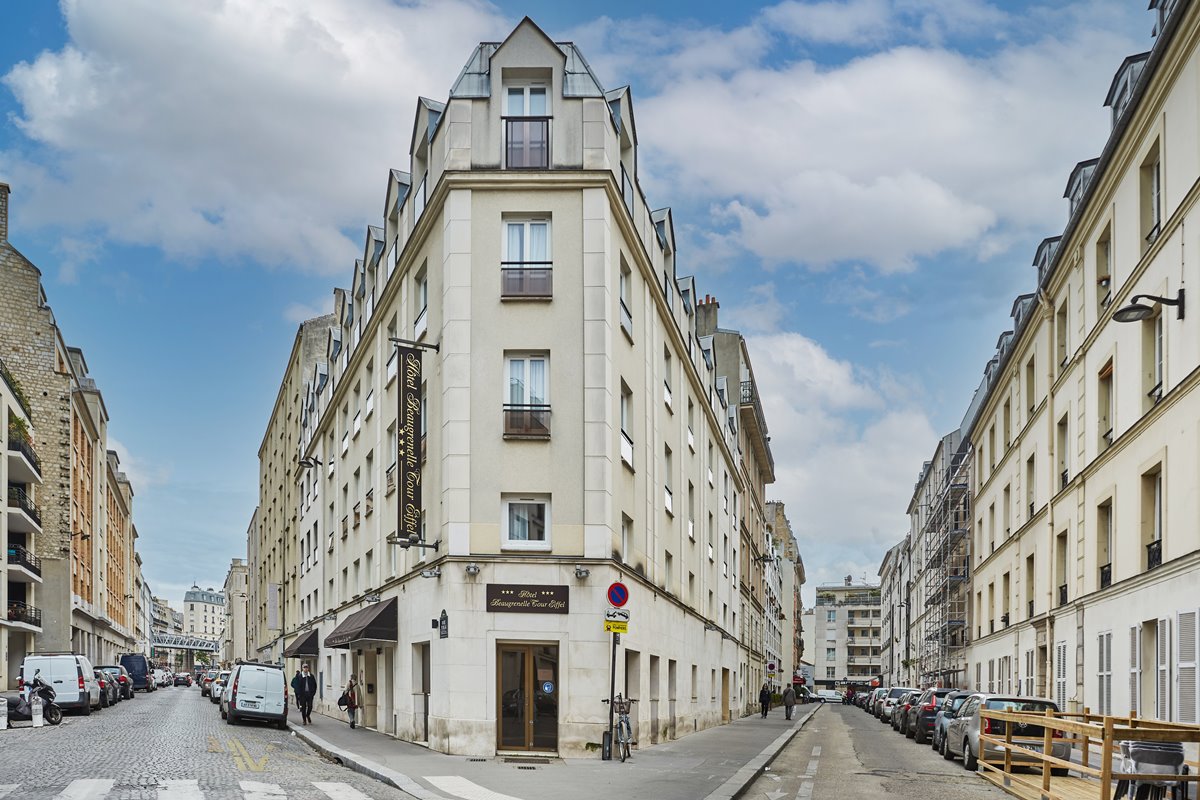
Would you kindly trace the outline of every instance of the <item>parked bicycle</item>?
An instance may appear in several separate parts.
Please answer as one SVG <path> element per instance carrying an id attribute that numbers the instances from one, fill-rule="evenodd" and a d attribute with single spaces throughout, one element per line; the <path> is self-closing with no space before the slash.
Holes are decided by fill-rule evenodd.
<path id="1" fill-rule="evenodd" d="M 633 740 L 632 728 L 629 715 L 633 704 L 637 699 L 625 698 L 618 692 L 613 699 L 613 708 L 617 715 L 616 730 L 615 729 L 617 749 L 621 762 L 631 757 L 630 747 Z M 607 704 L 609 700 L 605 699 L 601 701 Z"/>

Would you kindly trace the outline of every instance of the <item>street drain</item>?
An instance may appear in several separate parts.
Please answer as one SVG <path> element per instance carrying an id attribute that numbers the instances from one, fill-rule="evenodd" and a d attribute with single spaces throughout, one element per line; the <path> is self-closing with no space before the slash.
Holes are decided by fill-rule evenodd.
<path id="1" fill-rule="evenodd" d="M 468 758 L 467 761 L 470 762 L 484 762 L 487 760 L 484 758 Z"/>
<path id="2" fill-rule="evenodd" d="M 536 770 L 536 767 L 532 766 L 519 765 L 516 769 L 523 770 Z"/>
<path id="3" fill-rule="evenodd" d="M 550 764 L 550 760 L 545 758 L 519 757 L 507 757 L 503 759 L 504 763 L 519 764 L 536 764 L 545 765 Z"/>

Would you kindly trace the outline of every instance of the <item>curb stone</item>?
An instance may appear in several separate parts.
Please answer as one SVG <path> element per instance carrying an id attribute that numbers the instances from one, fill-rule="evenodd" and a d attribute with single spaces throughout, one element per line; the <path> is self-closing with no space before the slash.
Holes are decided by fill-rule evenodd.
<path id="1" fill-rule="evenodd" d="M 818 711 L 825 704 L 821 703 L 797 720 L 791 728 L 785 731 L 756 756 L 749 761 L 724 783 L 702 800 L 733 800 L 741 796 L 748 786 L 760 776 L 792 739 Z"/>
<path id="2" fill-rule="evenodd" d="M 348 768 L 389 785 L 419 800 L 451 800 L 425 788 L 409 776 L 343 749 L 336 747 L 315 734 L 289 722 L 288 726 L 295 735 L 320 754 L 337 761 Z"/>

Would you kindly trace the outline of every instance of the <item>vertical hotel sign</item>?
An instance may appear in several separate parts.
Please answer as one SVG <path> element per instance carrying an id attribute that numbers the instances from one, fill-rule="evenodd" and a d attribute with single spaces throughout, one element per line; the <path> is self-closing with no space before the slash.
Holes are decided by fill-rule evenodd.
<path id="1" fill-rule="evenodd" d="M 397 456 L 400 497 L 397 536 L 401 541 L 415 542 L 421 539 L 421 419 L 421 395 L 422 373 L 421 350 L 398 345 L 400 387 L 398 415 Z"/>

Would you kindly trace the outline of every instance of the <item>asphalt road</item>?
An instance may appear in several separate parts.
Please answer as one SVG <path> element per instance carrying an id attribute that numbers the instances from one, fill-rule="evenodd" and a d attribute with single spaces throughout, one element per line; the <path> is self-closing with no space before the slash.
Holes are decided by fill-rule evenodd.
<path id="1" fill-rule="evenodd" d="M 141 694 L 87 717 L 68 715 L 60 726 L 32 729 L 29 722 L 15 722 L 12 730 L 0 731 L 0 799 L 15 800 L 239 800 L 250 797 L 273 800 L 411 800 L 410 796 L 371 778 L 326 761 L 288 731 L 260 724 L 226 725 L 216 707 L 194 687 L 175 687 Z"/>
<path id="2" fill-rule="evenodd" d="M 961 761 L 947 762 L 927 744 L 917 745 L 856 707 L 828 704 L 791 741 L 763 774 L 748 788 L 743 797 L 752 800 L 836 800 L 840 798 L 888 798 L 892 800 L 998 800 L 1009 796 L 981 778 L 964 770 Z"/>

